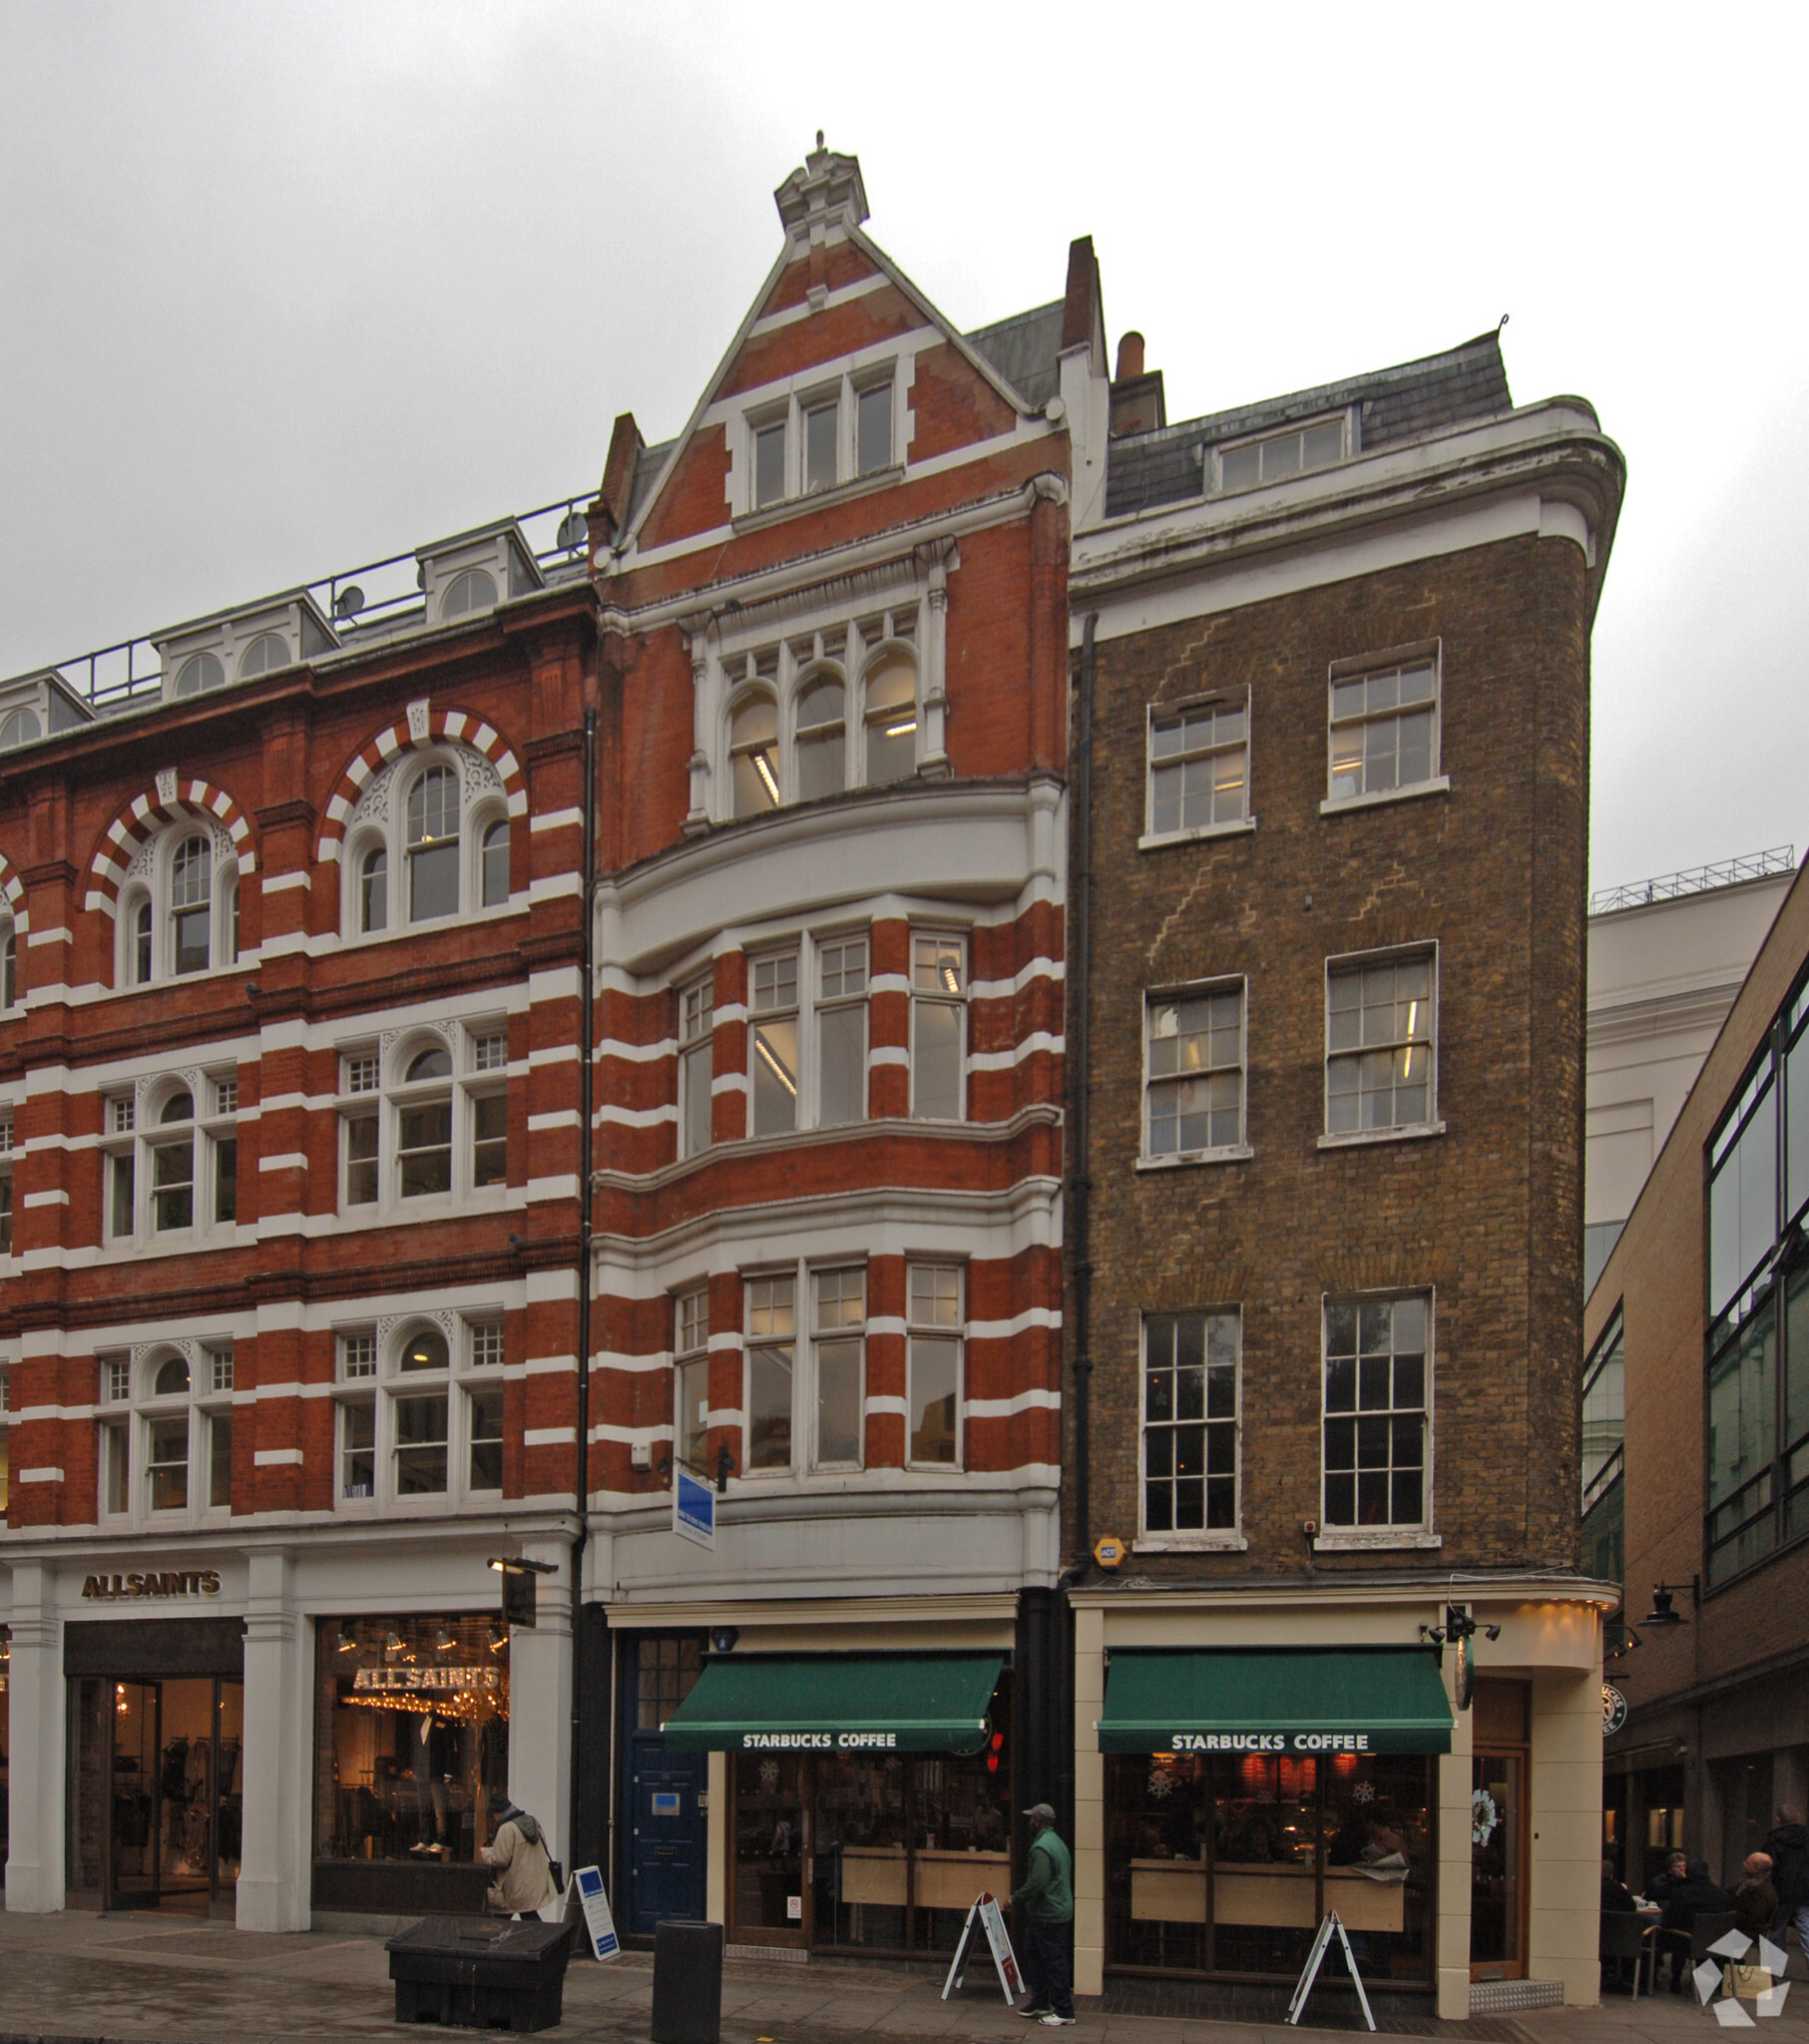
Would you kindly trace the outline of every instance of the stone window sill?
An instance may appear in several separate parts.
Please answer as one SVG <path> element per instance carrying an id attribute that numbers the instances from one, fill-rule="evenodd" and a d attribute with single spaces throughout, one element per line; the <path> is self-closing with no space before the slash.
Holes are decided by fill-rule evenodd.
<path id="1" fill-rule="evenodd" d="M 1131 1552 L 1138 1554 L 1148 1554 L 1218 1552 L 1246 1552 L 1250 1543 L 1239 1532 L 1219 1531 L 1194 1534 L 1146 1535 L 1133 1542 Z"/>
<path id="2" fill-rule="evenodd" d="M 1420 1140 L 1441 1136 L 1447 1132 L 1447 1123 L 1440 1121 L 1388 1129 L 1321 1135 L 1317 1140 L 1317 1147 L 1323 1151 Z"/>
<path id="3" fill-rule="evenodd" d="M 1315 1552 L 1346 1552 L 1400 1550 L 1436 1550 L 1442 1546 L 1442 1537 L 1427 1531 L 1393 1527 L 1376 1529 L 1334 1529 L 1320 1533 L 1313 1542 Z"/>
<path id="4" fill-rule="evenodd" d="M 1249 1145 L 1234 1145 L 1209 1150 L 1156 1157 L 1142 1157 L 1137 1160 L 1135 1170 L 1139 1172 L 1166 1171 L 1201 1165 L 1208 1165 L 1250 1160 L 1255 1154 Z"/>
<path id="5" fill-rule="evenodd" d="M 1249 833 L 1257 828 L 1257 818 L 1251 816 L 1236 821 L 1168 832 L 1145 832 L 1137 839 L 1137 847 L 1140 851 Z"/>
<path id="6" fill-rule="evenodd" d="M 1328 815 L 1449 792 L 1451 787 L 1449 776 L 1442 774 L 1430 780 L 1404 787 L 1339 798 L 1327 798 L 1320 803 L 1320 814 Z"/>

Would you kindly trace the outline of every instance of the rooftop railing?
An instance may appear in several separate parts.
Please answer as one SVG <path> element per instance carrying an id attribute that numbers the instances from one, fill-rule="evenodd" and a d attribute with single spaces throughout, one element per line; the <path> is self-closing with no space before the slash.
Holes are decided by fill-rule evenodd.
<path id="1" fill-rule="evenodd" d="M 1687 896 L 1757 879 L 1794 873 L 1797 864 L 1793 845 L 1786 845 L 1595 892 L 1589 896 L 1588 913 L 1591 917 Z"/>
<path id="2" fill-rule="evenodd" d="M 425 617 L 417 554 L 411 551 L 343 571 L 302 585 L 334 627 L 342 647 L 406 628 L 415 616 Z M 152 639 L 142 636 L 50 665 L 100 714 L 112 714 L 153 700 L 161 694 L 162 671 Z M 583 508 L 596 499 L 593 489 L 522 514 L 516 519 L 541 570 L 579 564 L 585 557 L 587 542 Z"/>

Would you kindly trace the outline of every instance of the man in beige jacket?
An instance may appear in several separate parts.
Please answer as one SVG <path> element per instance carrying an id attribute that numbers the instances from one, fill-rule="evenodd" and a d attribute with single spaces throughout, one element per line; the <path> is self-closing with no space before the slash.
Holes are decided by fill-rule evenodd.
<path id="1" fill-rule="evenodd" d="M 481 1849 L 483 1862 L 499 1871 L 488 1891 L 487 1904 L 492 1913 L 543 1921 L 541 1911 L 557 1906 L 562 1898 L 553 1877 L 548 1850 L 536 1818 L 515 1806 L 501 1790 L 492 1793 L 489 1807 L 499 1823 L 490 1843 Z"/>

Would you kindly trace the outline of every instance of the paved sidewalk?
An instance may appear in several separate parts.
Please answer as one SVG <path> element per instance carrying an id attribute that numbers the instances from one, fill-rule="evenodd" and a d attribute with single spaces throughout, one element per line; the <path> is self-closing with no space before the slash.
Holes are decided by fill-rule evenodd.
<path id="1" fill-rule="evenodd" d="M 71 1914 L 0 1916 L 0 2042 L 115 2039 L 136 2044 L 301 2044 L 301 2040 L 409 2035 L 396 2027 L 382 1939 L 334 1932 L 253 1935 L 195 1919 Z M 853 1963 L 778 1964 L 729 1960 L 724 1974 L 723 2044 L 885 2044 L 911 2039 L 1022 2040 L 1042 2033 L 1014 2018 L 976 1963 L 960 1997 L 941 2001 L 941 1973 Z M 1076 2044 L 1283 2044 L 1361 2029 L 1349 1988 L 1318 1988 L 1308 2012 L 1313 2027 L 1290 2032 L 1283 2023 L 1287 1994 L 1140 1981 L 1116 1982 L 1105 1997 L 1081 2000 Z M 1597 2010 L 1557 2010 L 1441 2024 L 1422 2000 L 1379 1999 L 1378 2022 L 1385 2033 L 1475 2040 L 1473 2044 L 1705 2044 L 1723 2034 L 1710 2011 L 1668 1996 L 1610 1999 Z M 575 1956 L 567 1979 L 564 2023 L 546 2037 L 647 2044 L 652 1990 L 652 1956 L 632 1952 L 608 1967 Z M 1809 2044 L 1809 1989 L 1799 1954 L 1786 2015 L 1759 2026 L 1753 2044 Z"/>

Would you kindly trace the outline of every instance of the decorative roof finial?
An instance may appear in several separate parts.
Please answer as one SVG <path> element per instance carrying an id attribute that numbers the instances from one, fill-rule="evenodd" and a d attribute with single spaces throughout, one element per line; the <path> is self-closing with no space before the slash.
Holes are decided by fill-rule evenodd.
<path id="1" fill-rule="evenodd" d="M 816 148 L 819 152 L 823 150 L 825 143 L 824 131 L 821 129 L 816 130 Z"/>

